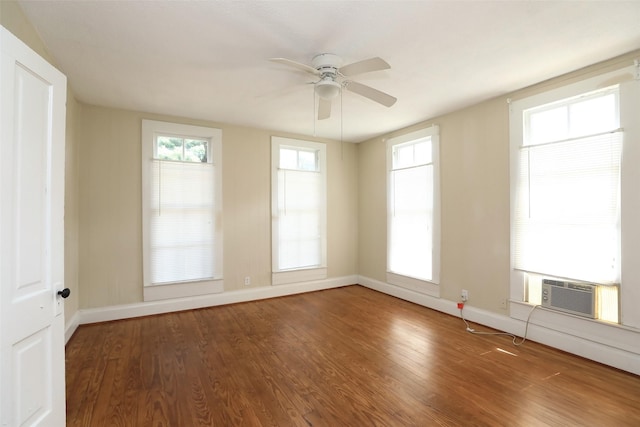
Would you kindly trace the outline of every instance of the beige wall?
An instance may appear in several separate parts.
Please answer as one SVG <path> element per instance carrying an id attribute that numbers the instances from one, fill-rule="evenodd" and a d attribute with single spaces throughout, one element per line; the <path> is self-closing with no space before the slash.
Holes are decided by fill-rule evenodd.
<path id="1" fill-rule="evenodd" d="M 499 301 L 508 298 L 509 284 L 509 165 L 508 112 L 506 100 L 496 99 L 404 130 L 359 144 L 360 213 L 359 218 L 359 274 L 382 282 L 386 282 L 386 224 L 387 220 L 386 197 L 386 138 L 435 124 L 440 126 L 441 206 L 441 298 L 457 301 L 460 289 L 468 289 L 474 306 L 506 313 Z"/>
<path id="2" fill-rule="evenodd" d="M 71 90 L 68 85 L 67 96 L 66 129 L 65 178 L 65 285 L 71 290 L 71 295 L 65 302 L 65 319 L 67 324 L 79 308 L 79 298 L 80 290 L 78 284 L 79 220 L 78 213 L 78 178 L 77 174 L 78 164 L 76 131 L 78 112 L 78 105 Z M 49 54 L 34 28 L 28 21 L 17 4 L 12 1 L 0 0 L 0 24 L 7 29 L 40 55 L 55 66 L 55 62 Z"/>
<path id="3" fill-rule="evenodd" d="M 22 11 L 17 2 L 8 0 L 0 0 L 0 24 L 12 33 L 50 63 L 55 65 L 55 62 L 48 52 L 45 46 L 37 33 Z"/>
<path id="4" fill-rule="evenodd" d="M 80 307 L 87 308 L 142 302 L 141 171 L 141 122 L 142 118 L 221 128 L 223 132 L 223 192 L 224 274 L 225 292 L 244 288 L 244 276 L 251 276 L 251 287 L 271 286 L 271 265 L 270 156 L 271 132 L 216 123 L 82 105 L 80 115 L 79 138 L 81 142 L 79 149 L 80 227 L 80 282 L 82 286 Z M 357 174 L 356 145 L 319 140 L 328 144 L 328 270 L 330 278 L 357 274 Z"/>
<path id="5" fill-rule="evenodd" d="M 67 321 L 79 309 L 142 302 L 142 265 L 140 139 L 141 119 L 146 118 L 222 128 L 223 132 L 224 275 L 226 291 L 243 288 L 244 276 L 250 276 L 254 287 L 270 285 L 270 132 L 260 130 L 97 107 L 77 103 L 69 90 L 67 125 L 65 224 L 65 282 L 73 292 L 66 305 Z M 554 87 L 615 69 L 640 55 L 640 50 L 547 82 L 427 121 L 357 145 L 328 141 L 328 264 L 330 278 L 356 274 L 385 282 L 386 258 L 386 206 L 385 139 L 434 123 L 440 126 L 441 142 L 442 245 L 441 297 L 457 301 L 460 289 L 468 289 L 474 306 L 506 315 L 502 303 L 509 295 L 509 183 L 508 98 L 521 98 Z M 0 22 L 44 57 L 51 61 L 44 45 L 15 2 L 0 1 Z"/>
<path id="6" fill-rule="evenodd" d="M 440 125 L 441 179 L 441 298 L 459 301 L 460 289 L 468 289 L 473 306 L 501 314 L 508 314 L 502 303 L 509 297 L 510 259 L 509 115 L 508 98 L 517 99 L 629 65 L 640 55 L 637 51 L 522 90 L 475 105 L 362 143 L 358 146 L 359 188 L 359 274 L 382 282 L 386 281 L 386 188 L 385 139 L 433 124 Z"/>

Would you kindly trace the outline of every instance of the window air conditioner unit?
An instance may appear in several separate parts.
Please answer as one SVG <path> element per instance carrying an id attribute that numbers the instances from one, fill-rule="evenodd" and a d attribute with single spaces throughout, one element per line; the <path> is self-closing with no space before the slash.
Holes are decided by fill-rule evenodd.
<path id="1" fill-rule="evenodd" d="M 543 279 L 542 284 L 542 297 L 541 299 L 543 307 L 561 311 L 572 314 L 590 318 L 596 318 L 596 297 L 597 285 L 585 283 L 572 282 L 549 279 Z"/>

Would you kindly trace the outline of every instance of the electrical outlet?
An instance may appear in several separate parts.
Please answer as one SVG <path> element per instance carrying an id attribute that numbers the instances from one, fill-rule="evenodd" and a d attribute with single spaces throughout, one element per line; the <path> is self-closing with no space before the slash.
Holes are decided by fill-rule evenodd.
<path id="1" fill-rule="evenodd" d="M 251 280 L 250 276 L 246 276 L 244 279 L 244 284 L 245 286 L 249 286 L 251 284 Z"/>
<path id="2" fill-rule="evenodd" d="M 464 302 L 468 301 L 469 297 L 468 290 L 464 289 L 461 292 L 461 298 L 463 302 Z"/>

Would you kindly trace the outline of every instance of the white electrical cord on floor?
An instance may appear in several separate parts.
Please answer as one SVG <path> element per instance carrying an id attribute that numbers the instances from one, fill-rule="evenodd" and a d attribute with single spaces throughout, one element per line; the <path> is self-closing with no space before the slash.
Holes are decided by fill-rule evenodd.
<path id="1" fill-rule="evenodd" d="M 468 322 L 463 315 L 463 308 L 460 308 L 460 315 L 466 326 L 467 332 L 478 335 L 504 335 L 512 337 L 512 341 L 513 345 L 518 346 L 522 345 L 526 340 L 531 316 L 533 312 L 540 305 L 534 305 L 531 309 L 528 315 L 525 326 L 525 331 L 521 341 L 517 342 L 517 336 L 513 334 L 504 332 L 488 332 L 476 331 L 472 328 L 470 326 Z"/>

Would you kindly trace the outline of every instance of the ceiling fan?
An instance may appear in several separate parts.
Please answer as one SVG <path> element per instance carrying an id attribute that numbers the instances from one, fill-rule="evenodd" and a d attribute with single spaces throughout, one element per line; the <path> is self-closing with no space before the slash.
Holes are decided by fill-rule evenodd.
<path id="1" fill-rule="evenodd" d="M 310 65 L 304 64 L 284 58 L 271 58 L 272 61 L 296 68 L 319 77 L 318 81 L 314 82 L 314 89 L 319 98 L 318 113 L 318 120 L 329 119 L 331 112 L 331 101 L 340 93 L 343 88 L 372 100 L 387 107 L 391 107 L 396 102 L 397 98 L 366 85 L 343 78 L 363 73 L 390 69 L 390 65 L 381 58 L 376 57 L 342 66 L 342 59 L 334 54 L 325 53 L 314 56 Z"/>

